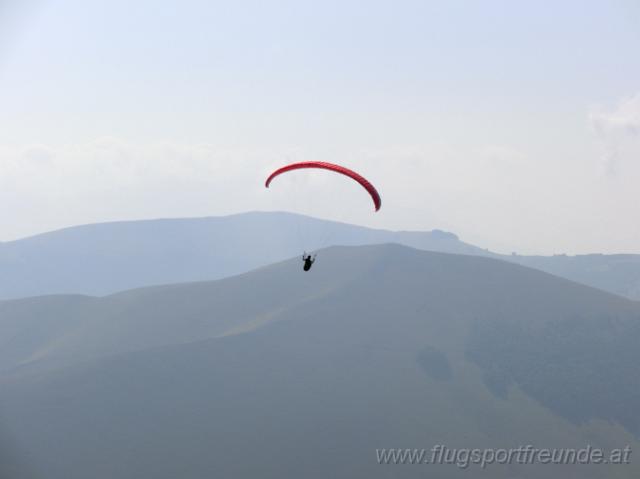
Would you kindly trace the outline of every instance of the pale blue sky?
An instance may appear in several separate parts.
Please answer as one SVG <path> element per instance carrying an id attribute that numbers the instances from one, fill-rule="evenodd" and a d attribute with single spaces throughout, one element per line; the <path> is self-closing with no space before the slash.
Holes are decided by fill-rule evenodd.
<path id="1" fill-rule="evenodd" d="M 361 210 L 360 196 L 329 181 L 309 187 L 329 190 L 327 203 L 305 212 L 331 218 L 339 210 L 342 219 L 368 225 L 403 229 L 449 229 L 468 241 L 500 251 L 542 252 L 640 252 L 638 197 L 640 106 L 640 4 L 633 1 L 251 1 L 39 1 L 6 3 L 0 13 L 0 139 L 0 241 L 72 224 L 134 218 L 220 214 L 255 209 L 287 209 L 287 194 L 267 195 L 260 187 L 264 173 L 287 160 L 315 159 L 349 164 L 371 177 L 385 195 L 385 209 L 377 216 Z M 355 211 L 344 212 L 336 197 L 352 199 Z"/>

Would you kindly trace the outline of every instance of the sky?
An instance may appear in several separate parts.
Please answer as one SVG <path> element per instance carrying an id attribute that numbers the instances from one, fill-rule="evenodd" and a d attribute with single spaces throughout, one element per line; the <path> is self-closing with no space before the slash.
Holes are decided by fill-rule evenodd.
<path id="1" fill-rule="evenodd" d="M 184 1 L 0 0 L 0 242 L 73 225 L 134 219 L 222 215 L 254 210 L 293 211 L 375 227 L 402 230 L 444 229 L 458 234 L 462 240 L 499 252 L 529 254 L 640 253 L 639 195 L 640 163 L 640 3 L 634 0 L 592 1 L 354 1 Z M 278 179 L 268 191 L 262 184 L 270 171 L 288 162 L 308 160 L 328 161 L 354 168 L 378 187 L 384 200 L 381 212 L 373 213 L 369 200 L 356 184 L 331 174 L 302 172 Z"/>

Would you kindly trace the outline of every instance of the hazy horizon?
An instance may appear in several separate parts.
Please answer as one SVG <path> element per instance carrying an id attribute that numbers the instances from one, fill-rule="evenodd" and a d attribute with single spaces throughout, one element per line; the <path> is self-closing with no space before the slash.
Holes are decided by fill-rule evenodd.
<path id="1" fill-rule="evenodd" d="M 636 185 L 640 170 L 640 65 L 634 60 L 640 40 L 640 6 L 633 1 L 544 3 L 470 2 L 225 2 L 92 2 L 3 1 L 0 12 L 0 242 L 74 225 L 136 219 L 215 216 L 258 210 L 284 210 L 378 228 L 398 230 L 445 230 L 455 232 L 462 240 L 497 252 L 529 254 L 640 253 L 639 205 Z M 319 160 L 349 165 L 369 178 L 383 195 L 383 209 L 374 215 L 366 198 L 347 182 L 299 175 L 265 190 L 262 183 L 269 170 L 288 161 Z"/>

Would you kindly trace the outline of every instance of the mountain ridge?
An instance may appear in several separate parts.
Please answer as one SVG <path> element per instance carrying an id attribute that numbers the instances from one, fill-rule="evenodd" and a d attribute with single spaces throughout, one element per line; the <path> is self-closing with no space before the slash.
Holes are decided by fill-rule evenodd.
<path id="1" fill-rule="evenodd" d="M 425 250 L 490 257 L 524 265 L 633 299 L 640 299 L 640 255 L 556 255 L 549 257 L 509 255 L 499 255 L 460 241 L 455 234 L 436 230 L 428 232 L 374 229 L 283 212 L 250 212 L 221 217 L 145 220 L 106 223 L 72 227 L 0 244 L 0 300 L 49 294 L 69 294 L 76 293 L 101 296 L 142 286 L 198 281 L 227 277 L 294 256 L 305 250 L 317 250 L 334 244 L 353 245 L 378 244 L 393 242 Z"/>

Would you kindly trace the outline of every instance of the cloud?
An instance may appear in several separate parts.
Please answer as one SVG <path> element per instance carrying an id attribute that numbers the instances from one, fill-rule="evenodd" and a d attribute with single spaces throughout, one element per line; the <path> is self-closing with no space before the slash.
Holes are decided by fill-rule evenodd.
<path id="1" fill-rule="evenodd" d="M 263 179 L 271 163 L 278 159 L 280 153 L 261 149 L 240 148 L 228 149 L 208 144 L 180 144 L 167 142 L 145 143 L 134 143 L 111 137 L 105 137 L 90 142 L 62 145 L 0 145 L 0 224 L 5 240 L 69 225 L 104 221 L 175 216 L 204 216 L 256 209 Z"/>
<path id="2" fill-rule="evenodd" d="M 252 210 L 286 210 L 375 227 L 402 229 L 439 229 L 453 231 L 466 241 L 504 251 L 537 252 L 637 251 L 637 227 L 629 219 L 637 216 L 637 189 L 635 180 L 640 172 L 640 163 L 624 162 L 624 173 L 613 182 L 603 182 L 595 170 L 582 167 L 584 157 L 574 158 L 550 150 L 545 156 L 532 153 L 518 143 L 398 143 L 381 149 L 370 146 L 319 150 L 311 146 L 296 145 L 259 147 L 229 146 L 208 143 L 134 142 L 109 136 L 87 142 L 68 144 L 0 145 L 0 242 L 70 225 L 146 218 L 220 215 Z M 343 164 L 362 173 L 377 186 L 383 197 L 383 209 L 373 215 L 369 197 L 348 181 L 333 181 L 328 173 L 289 175 L 267 190 L 263 182 L 269 172 L 287 162 L 320 160 Z M 630 156 L 629 142 L 637 136 L 635 119 L 626 106 L 593 116 L 593 125 L 607 142 L 621 135 L 620 158 Z"/>
<path id="3" fill-rule="evenodd" d="M 0 181 L 4 187 L 18 191 L 36 193 L 55 193 L 61 190 L 78 193 L 89 192 L 134 186 L 142 188 L 167 182 L 178 183 L 196 182 L 222 186 L 230 177 L 247 170 L 249 164 L 263 166 L 268 162 L 270 154 L 262 151 L 245 149 L 226 150 L 205 144 L 188 145 L 168 143 L 137 144 L 110 137 L 104 137 L 91 142 L 60 146 L 30 145 L 18 147 L 0 146 Z"/>
<path id="4" fill-rule="evenodd" d="M 602 163 L 607 174 L 616 174 L 621 165 L 628 157 L 637 156 L 638 150 L 638 139 L 640 135 L 640 92 L 633 96 L 621 100 L 615 108 L 608 110 L 600 108 L 593 109 L 589 115 L 589 121 L 592 128 L 599 140 L 603 151 L 602 156 Z"/>

